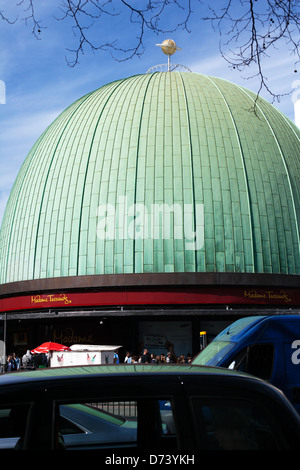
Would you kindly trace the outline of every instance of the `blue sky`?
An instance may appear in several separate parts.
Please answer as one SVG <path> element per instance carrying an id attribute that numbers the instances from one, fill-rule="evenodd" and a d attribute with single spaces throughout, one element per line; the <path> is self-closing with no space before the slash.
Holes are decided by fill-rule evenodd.
<path id="1" fill-rule="evenodd" d="M 80 63 L 73 68 L 68 66 L 65 59 L 67 47 L 72 48 L 73 33 L 70 25 L 53 19 L 54 7 L 60 4 L 60 0 L 38 0 L 37 14 L 47 28 L 42 30 L 39 41 L 31 33 L 31 26 L 22 20 L 10 25 L 0 20 L 0 192 L 0 223 L 9 194 L 19 170 L 30 149 L 45 128 L 70 104 L 85 94 L 111 81 L 141 73 L 146 73 L 152 66 L 166 62 L 166 57 L 156 45 L 166 39 L 171 37 L 182 50 L 177 52 L 172 58 L 172 62 L 185 65 L 193 71 L 227 79 L 257 92 L 260 84 L 257 79 L 246 79 L 251 75 L 250 71 L 240 72 L 230 69 L 225 61 L 221 58 L 219 50 L 219 35 L 213 31 L 209 23 L 200 21 L 201 11 L 201 4 L 190 22 L 190 32 L 179 30 L 171 34 L 158 35 L 147 31 L 144 40 L 145 49 L 142 57 L 121 62 L 114 60 L 109 52 L 100 52 L 94 53 L 88 50 L 80 58 Z M 295 74 L 294 57 L 290 55 L 287 47 L 283 43 L 266 62 L 268 77 L 268 83 L 275 93 L 288 93 L 300 83 L 299 73 Z M 124 17 L 108 18 L 100 24 L 102 28 L 93 32 L 95 40 L 101 33 L 106 40 L 117 38 L 120 44 L 125 47 L 132 42 L 137 34 Z M 272 104 L 294 121 L 293 95 L 289 95 Z M 11 0 L 1 0 L 1 10 L 8 8 L 13 19 L 15 2 Z M 165 21 L 176 21 L 179 13 L 174 13 Z M 271 97 L 262 91 L 261 95 L 272 102 Z"/>

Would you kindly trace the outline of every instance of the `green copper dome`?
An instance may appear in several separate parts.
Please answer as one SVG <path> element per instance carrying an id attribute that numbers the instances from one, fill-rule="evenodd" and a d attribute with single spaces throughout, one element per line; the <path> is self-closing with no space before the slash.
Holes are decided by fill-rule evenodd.
<path id="1" fill-rule="evenodd" d="M 251 110 L 256 94 L 224 80 L 192 73 L 165 72 L 135 76 L 108 84 L 86 95 L 71 105 L 48 127 L 35 144 L 23 164 L 10 195 L 1 229 L 0 250 L 0 283 L 64 276 L 125 273 L 199 272 L 219 272 L 300 274 L 299 237 L 300 215 L 300 133 L 294 124 L 265 100 L 258 99 L 256 114 Z"/>

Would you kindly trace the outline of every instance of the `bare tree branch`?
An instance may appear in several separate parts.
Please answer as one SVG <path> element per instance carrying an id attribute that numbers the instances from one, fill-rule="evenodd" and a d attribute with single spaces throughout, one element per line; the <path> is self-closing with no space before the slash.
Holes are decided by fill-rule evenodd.
<path id="1" fill-rule="evenodd" d="M 58 21 L 63 21 L 71 26 L 74 34 L 74 47 L 66 50 L 71 54 L 71 58 L 66 58 L 68 65 L 74 67 L 87 49 L 94 51 L 109 50 L 116 61 L 126 60 L 143 55 L 145 35 L 148 30 L 157 34 L 170 34 L 181 28 L 189 32 L 189 24 L 192 14 L 198 14 L 199 20 L 211 20 L 213 29 L 218 31 L 220 38 L 220 53 L 231 67 L 240 71 L 246 70 L 249 78 L 258 77 L 260 81 L 258 95 L 264 88 L 275 99 L 279 100 L 282 95 L 275 93 L 269 88 L 265 66 L 265 59 L 276 53 L 277 45 L 283 42 L 289 49 L 289 53 L 295 56 L 295 65 L 300 59 L 300 0 L 225 0 L 213 3 L 207 0 L 62 0 L 60 5 L 55 16 Z M 123 18 L 125 25 L 131 24 L 136 32 L 136 36 L 128 47 L 124 48 L 113 35 L 113 30 L 108 41 L 102 34 L 102 24 L 109 19 Z M 36 14 L 37 0 L 17 0 L 16 6 L 21 14 L 17 17 L 31 26 L 32 32 L 36 38 L 40 39 L 43 26 Z M 182 20 L 175 24 L 171 24 L 171 13 L 175 11 L 179 12 Z M 10 22 L 4 12 L 0 10 L 0 19 Z M 202 12 L 204 7 L 208 7 L 209 14 L 204 17 Z M 95 30 L 99 41 L 95 40 Z M 170 25 L 167 29 L 164 24 Z"/>
<path id="2" fill-rule="evenodd" d="M 110 49 L 115 60 L 127 60 L 137 56 L 141 56 L 144 50 L 143 44 L 145 32 L 149 30 L 157 34 L 162 33 L 171 33 L 180 28 L 188 29 L 188 22 L 192 12 L 191 7 L 192 0 L 150 0 L 147 2 L 138 2 L 140 6 L 144 3 L 144 6 L 138 8 L 136 0 L 119 0 L 118 10 L 116 8 L 117 2 L 110 0 L 103 1 L 99 0 L 65 0 L 62 4 L 61 9 L 63 16 L 59 19 L 71 18 L 73 23 L 73 30 L 78 39 L 77 47 L 71 51 L 74 55 L 74 61 L 68 61 L 69 65 L 73 66 L 77 64 L 79 60 L 79 55 L 84 53 L 84 50 L 87 45 L 93 51 Z M 136 26 L 137 34 L 134 46 L 125 48 L 121 47 L 116 39 L 110 42 L 101 41 L 99 45 L 89 39 L 89 30 L 93 27 L 97 20 L 104 16 L 117 16 L 129 14 L 128 21 Z M 175 6 L 182 11 L 183 16 L 183 20 L 170 29 L 160 28 L 160 19 L 170 5 Z M 122 59 L 118 58 L 117 53 L 121 54 Z"/>
<path id="3" fill-rule="evenodd" d="M 40 34 L 42 29 L 46 28 L 42 26 L 39 20 L 37 20 L 35 13 L 34 4 L 34 0 L 20 0 L 17 4 L 18 7 L 22 6 L 24 9 L 25 16 L 21 19 L 27 24 L 32 23 L 32 32 L 36 39 L 40 39 L 39 34 Z"/>
<path id="4" fill-rule="evenodd" d="M 75 37 L 78 37 L 76 49 L 66 49 L 73 54 L 73 60 L 69 60 L 66 58 L 68 65 L 74 67 L 79 61 L 79 55 L 84 54 L 84 50 L 86 46 L 90 47 L 92 51 L 105 50 L 110 47 L 112 47 L 112 45 L 108 43 L 98 45 L 89 39 L 89 31 L 94 25 L 96 21 L 100 19 L 103 15 L 116 16 L 118 13 L 111 12 L 105 7 L 112 3 L 111 0 L 104 2 L 100 2 L 97 0 L 78 0 L 74 1 L 70 0 L 63 0 L 60 10 L 61 10 L 63 16 L 55 18 L 61 21 L 71 19 L 73 26 L 72 25 Z"/>
<path id="5" fill-rule="evenodd" d="M 14 20 L 10 20 L 3 12 L 4 11 L 0 11 L 0 19 L 4 21 L 5 21 L 10 24 L 14 24 L 17 20 L 18 18 L 17 16 Z"/>
<path id="6" fill-rule="evenodd" d="M 279 100 L 282 95 L 273 92 L 268 85 L 263 63 L 265 58 L 270 57 L 271 52 L 275 53 L 277 44 L 283 40 L 290 49 L 290 53 L 295 56 L 295 65 L 300 59 L 300 9 L 298 0 L 265 0 L 261 2 L 254 0 L 241 0 L 237 1 L 225 0 L 223 8 L 217 9 L 210 7 L 211 15 L 203 19 L 211 21 L 214 28 L 216 24 L 220 35 L 220 51 L 222 56 L 232 68 L 241 71 L 254 66 L 256 70 L 254 74 L 247 78 L 259 77 L 260 81 L 259 94 L 263 88 L 272 96 L 274 100 Z M 224 34 L 229 38 L 225 42 Z"/>

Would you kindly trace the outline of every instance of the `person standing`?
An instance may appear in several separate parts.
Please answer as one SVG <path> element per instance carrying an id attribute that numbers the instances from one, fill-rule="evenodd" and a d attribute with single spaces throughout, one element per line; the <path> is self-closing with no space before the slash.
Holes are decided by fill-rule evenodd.
<path id="1" fill-rule="evenodd" d="M 169 351 L 167 354 L 166 362 L 169 363 L 173 363 L 174 361 L 174 359 L 171 352 Z"/>
<path id="2" fill-rule="evenodd" d="M 141 358 L 141 363 L 145 364 L 146 363 L 151 363 L 151 356 L 147 348 L 145 348 Z"/>
<path id="3" fill-rule="evenodd" d="M 30 350 L 26 350 L 28 351 L 23 355 L 22 360 L 22 365 L 24 369 L 29 368 L 33 368 L 33 358 L 31 354 Z"/>
<path id="4" fill-rule="evenodd" d="M 132 361 L 132 357 L 130 352 L 127 352 L 124 360 L 124 363 L 130 364 L 134 361 Z"/>
<path id="5" fill-rule="evenodd" d="M 12 355 L 15 362 L 16 368 L 16 370 L 19 370 L 20 368 L 20 359 L 16 354 L 14 351 L 13 355 Z"/>
<path id="6" fill-rule="evenodd" d="M 114 351 L 113 363 L 115 364 L 119 364 L 119 358 L 117 350 Z"/>
<path id="7" fill-rule="evenodd" d="M 7 357 L 6 365 L 6 369 L 5 367 L 6 372 L 11 372 L 12 370 L 12 357 L 13 356 L 9 355 Z"/>
<path id="8" fill-rule="evenodd" d="M 7 357 L 6 368 L 6 372 L 10 372 L 18 370 L 17 369 L 17 365 L 15 360 L 13 354 L 9 354 Z"/>

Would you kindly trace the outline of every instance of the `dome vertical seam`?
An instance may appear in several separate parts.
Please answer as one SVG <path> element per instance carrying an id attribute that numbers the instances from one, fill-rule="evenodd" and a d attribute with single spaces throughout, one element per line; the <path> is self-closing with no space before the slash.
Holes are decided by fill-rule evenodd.
<path id="1" fill-rule="evenodd" d="M 138 168 L 139 146 L 140 148 L 140 134 L 141 128 L 144 109 L 145 100 L 150 82 L 155 74 L 151 73 L 146 86 L 145 89 L 142 103 L 140 115 L 138 131 L 137 147 L 136 154 L 135 176 L 134 191 L 134 207 L 136 207 L 137 182 Z M 133 238 L 133 273 L 135 272 L 135 236 Z M 134 220 L 134 226 L 136 222 L 136 217 Z M 135 229 L 134 232 L 135 234 Z"/>
<path id="2" fill-rule="evenodd" d="M 298 135 L 295 131 L 294 127 L 292 126 L 290 121 L 287 117 L 287 116 L 282 113 L 278 110 L 278 111 L 282 117 L 286 122 L 286 123 L 289 127 L 295 136 L 299 143 L 300 143 L 300 139 Z"/>
<path id="3" fill-rule="evenodd" d="M 264 117 L 270 129 L 275 141 L 279 151 L 285 170 L 288 181 L 289 188 L 292 201 L 292 205 L 295 219 L 296 232 L 298 243 L 298 249 L 299 253 L 298 254 L 300 258 L 300 229 L 297 216 L 297 211 L 296 211 L 294 194 L 291 182 L 290 172 L 289 172 L 285 157 L 277 137 L 269 120 L 266 115 L 263 111 L 261 107 L 259 106 L 259 102 L 256 102 L 256 106 L 257 106 Z M 252 97 L 246 92 L 245 92 L 250 98 L 253 102 L 254 101 Z M 296 266 L 294 263 L 294 270 L 296 270 Z"/>
<path id="4" fill-rule="evenodd" d="M 191 127 L 189 109 L 186 91 L 183 78 L 181 72 L 174 72 L 179 75 L 180 81 L 182 86 L 184 97 L 186 108 L 186 115 L 188 127 L 189 151 L 190 155 L 191 173 L 192 193 L 193 205 L 193 215 L 194 229 L 196 234 L 197 223 L 196 216 L 196 210 L 195 203 L 196 205 L 195 190 L 194 166 L 193 155 L 193 149 L 191 135 Z M 197 250 L 195 247 L 194 254 L 194 259 L 195 271 L 198 272 L 197 254 Z"/>
<path id="5" fill-rule="evenodd" d="M 253 225 L 253 218 L 250 200 L 250 192 L 246 167 L 245 163 L 245 159 L 243 151 L 237 126 L 230 108 L 226 100 L 224 95 L 216 83 L 209 77 L 207 77 L 214 85 L 222 97 L 230 116 L 232 122 L 234 127 L 240 152 L 241 159 L 247 192 L 247 200 L 249 215 L 250 230 L 251 242 L 251 248 L 252 258 L 253 272 L 256 272 L 256 265 L 254 253 L 254 248 Z"/>
<path id="6" fill-rule="evenodd" d="M 34 251 L 33 266 L 32 279 L 34 279 L 35 268 L 36 256 L 37 244 L 39 229 L 41 214 L 44 198 L 45 193 L 45 189 L 47 185 L 48 179 L 52 165 L 56 152 L 56 151 L 61 140 L 65 130 L 69 123 L 72 118 L 77 111 L 89 97 L 90 93 L 86 95 L 86 96 L 76 107 L 72 113 L 70 115 L 60 135 L 57 143 L 53 152 L 51 160 L 48 169 L 43 189 L 38 218 L 36 230 L 35 242 Z"/>
<path id="7" fill-rule="evenodd" d="M 97 120 L 94 130 L 90 145 L 89 151 L 87 159 L 85 173 L 83 183 L 83 187 L 81 200 L 80 209 L 78 229 L 77 255 L 76 268 L 76 275 L 79 276 L 79 262 L 80 250 L 81 228 L 82 220 L 83 204 L 85 192 L 85 187 L 88 171 L 92 149 L 96 133 L 99 123 L 107 104 L 119 86 L 123 83 L 125 79 L 118 81 L 116 85 L 113 89 L 109 94 L 106 100 L 102 106 L 102 108 Z"/>
<path id="8" fill-rule="evenodd" d="M 295 130 L 291 125 L 290 121 L 287 118 L 282 112 L 281 114 L 282 116 L 285 121 L 295 136 L 299 143 L 300 145 L 300 140 L 299 136 L 295 131 Z M 300 257 L 300 228 L 298 224 L 297 211 L 297 209 L 294 204 L 295 215 L 296 219 L 296 225 L 298 237 L 299 253 L 299 259 Z M 294 202 L 294 197 L 293 199 L 293 204 Z M 287 167 L 288 169 L 288 166 Z M 291 188 L 292 190 L 292 187 Z M 299 190 L 300 192 L 300 189 Z"/>
<path id="9" fill-rule="evenodd" d="M 16 210 L 17 206 L 23 186 L 23 182 L 26 177 L 28 170 L 29 172 L 30 164 L 36 153 L 38 149 L 39 145 L 40 142 L 43 136 L 48 132 L 51 125 L 47 128 L 47 129 L 42 135 L 36 144 L 34 149 L 32 149 L 32 157 L 30 161 L 28 163 L 23 175 L 21 183 L 19 184 L 18 193 L 14 201 L 14 207 L 12 220 L 13 222 L 11 225 L 9 232 L 7 247 L 6 251 L 7 251 L 6 257 L 5 274 L 3 271 L 3 279 L 5 278 L 6 281 L 8 262 L 10 254 L 10 244 L 14 223 Z M 13 193 L 11 193 L 10 198 L 12 194 Z"/>

